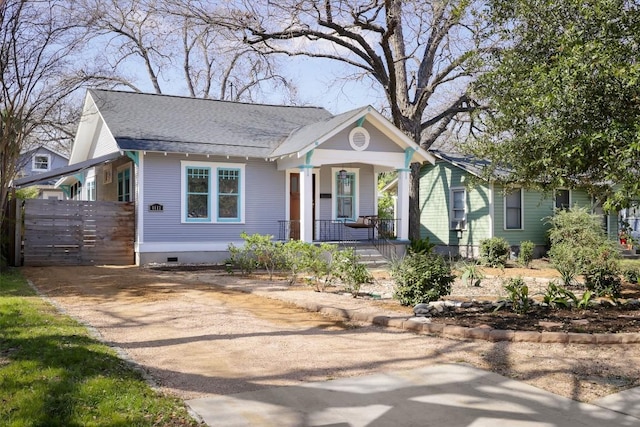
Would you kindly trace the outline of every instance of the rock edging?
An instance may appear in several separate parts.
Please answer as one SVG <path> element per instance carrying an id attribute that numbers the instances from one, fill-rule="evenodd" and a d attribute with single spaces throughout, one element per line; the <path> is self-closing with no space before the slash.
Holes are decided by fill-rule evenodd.
<path id="1" fill-rule="evenodd" d="M 481 340 L 496 342 L 500 341 L 548 343 L 585 344 L 635 344 L 640 343 L 640 333 L 596 333 L 548 332 L 503 330 L 486 327 L 477 327 L 473 328 L 454 325 L 448 325 L 441 323 L 433 323 L 426 317 L 394 317 L 355 310 L 339 308 L 313 303 L 305 303 L 301 305 L 308 310 L 348 320 L 363 322 L 379 326 L 391 327 L 416 333 L 440 336 L 446 338 Z"/>

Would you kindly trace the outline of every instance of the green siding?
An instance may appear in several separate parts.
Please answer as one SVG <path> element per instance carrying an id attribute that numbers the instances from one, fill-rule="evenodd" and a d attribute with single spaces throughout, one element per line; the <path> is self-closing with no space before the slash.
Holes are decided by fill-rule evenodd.
<path id="1" fill-rule="evenodd" d="M 505 230 L 505 220 L 504 187 L 497 185 L 492 189 L 492 185 L 475 182 L 471 187 L 471 176 L 460 168 L 443 161 L 439 161 L 434 165 L 425 165 L 421 171 L 419 200 L 420 208 L 421 238 L 429 237 L 430 241 L 439 245 L 478 247 L 481 240 L 494 236 L 504 238 L 513 246 L 518 246 L 521 241 L 529 240 L 540 246 L 547 246 L 547 231 L 549 226 L 546 219 L 553 214 L 555 204 L 553 194 L 546 194 L 536 191 L 523 190 L 523 228 L 519 230 Z M 467 226 L 459 242 L 456 236 L 456 232 L 450 229 L 449 217 L 450 195 L 451 188 L 466 187 Z M 584 190 L 571 190 L 571 205 L 592 207 L 591 197 Z M 617 214 L 609 215 L 609 237 L 616 239 L 618 230 Z M 491 201 L 493 201 L 493 222 L 491 218 Z"/>
<path id="2" fill-rule="evenodd" d="M 420 206 L 421 238 L 428 237 L 431 242 L 441 245 L 452 245 L 477 246 L 481 240 L 490 237 L 491 222 L 490 215 L 490 189 L 486 186 L 480 186 L 470 187 L 471 175 L 446 162 L 438 162 L 434 165 L 426 165 L 421 171 L 419 202 Z M 456 231 L 450 230 L 449 214 L 450 192 L 451 188 L 466 187 L 466 208 L 467 224 L 466 229 L 462 234 L 462 239 L 457 240 Z"/>

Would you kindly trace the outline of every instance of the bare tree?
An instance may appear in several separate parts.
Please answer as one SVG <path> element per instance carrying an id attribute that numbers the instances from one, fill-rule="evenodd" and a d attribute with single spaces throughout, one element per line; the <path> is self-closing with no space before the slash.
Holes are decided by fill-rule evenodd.
<path id="1" fill-rule="evenodd" d="M 189 10 L 192 0 L 175 2 L 168 0 L 79 0 L 74 3 L 75 17 L 90 31 L 96 55 L 96 62 L 102 64 L 100 75 L 94 75 L 116 87 L 122 86 L 137 91 L 142 91 L 144 79 L 150 83 L 154 92 L 159 94 L 168 92 L 179 93 L 186 91 L 193 97 L 254 101 L 260 97 L 261 90 L 278 89 L 294 97 L 295 91 L 278 72 L 275 58 L 269 58 L 243 44 L 234 32 L 222 26 L 203 25 L 201 21 L 190 18 L 184 11 Z"/>
<path id="2" fill-rule="evenodd" d="M 246 43 L 261 51 L 296 56 L 300 55 L 337 61 L 347 65 L 354 71 L 352 78 L 370 78 L 384 91 L 392 122 L 423 147 L 428 148 L 450 127 L 455 118 L 477 108 L 467 90 L 476 69 L 475 62 L 490 42 L 482 37 L 479 3 L 469 0 L 284 0 L 275 2 L 267 0 L 239 0 L 227 2 L 225 10 L 207 8 L 205 4 L 190 10 L 191 14 L 213 25 L 221 25 L 242 32 Z M 418 203 L 419 165 L 412 165 L 412 183 L 410 195 L 410 236 L 419 239 L 419 208 Z"/>
<path id="3" fill-rule="evenodd" d="M 82 32 L 69 19 L 68 2 L 55 0 L 44 1 L 2 0 L 0 4 L 0 208 L 5 207 L 11 182 L 20 168 L 19 160 L 23 152 L 48 143 L 51 138 L 59 138 L 70 131 L 61 119 L 64 115 L 64 106 L 76 89 L 91 78 L 84 74 L 70 72 L 72 64 L 76 65 L 75 56 L 83 41 Z M 4 211 L 0 209 L 0 226 L 4 220 Z"/>

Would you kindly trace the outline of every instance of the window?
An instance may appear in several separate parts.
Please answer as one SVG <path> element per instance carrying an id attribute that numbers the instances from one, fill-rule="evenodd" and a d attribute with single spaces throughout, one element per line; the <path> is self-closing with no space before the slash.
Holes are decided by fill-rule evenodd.
<path id="1" fill-rule="evenodd" d="M 451 189 L 450 196 L 450 229 L 456 230 L 461 229 L 466 229 L 466 190 L 463 188 L 457 188 Z"/>
<path id="2" fill-rule="evenodd" d="M 244 183 L 242 178 L 244 174 L 245 165 L 218 163 L 182 161 L 182 181 L 183 195 L 182 200 L 183 222 L 244 222 Z"/>
<path id="3" fill-rule="evenodd" d="M 356 176 L 354 172 L 347 172 L 345 173 L 339 171 L 335 173 L 336 191 L 336 218 L 344 220 L 355 220 L 356 218 L 355 206 L 356 182 Z"/>
<path id="4" fill-rule="evenodd" d="M 217 198 L 218 204 L 218 221 L 232 221 L 237 222 L 240 218 L 240 170 L 236 169 L 218 168 L 218 194 Z"/>
<path id="5" fill-rule="evenodd" d="M 71 185 L 70 189 L 69 198 L 73 200 L 79 200 L 81 195 L 81 192 L 82 184 L 78 181 Z"/>
<path id="6" fill-rule="evenodd" d="M 92 180 L 87 180 L 86 184 L 86 188 L 87 200 L 90 201 L 95 201 L 96 199 L 96 186 L 95 179 L 90 179 Z"/>
<path id="7" fill-rule="evenodd" d="M 518 230 L 522 229 L 522 189 L 515 189 L 506 194 L 504 198 L 505 208 L 505 229 L 510 230 Z"/>
<path id="8" fill-rule="evenodd" d="M 33 168 L 31 168 L 35 171 L 47 171 L 49 170 L 50 162 L 50 156 L 47 154 L 36 154 L 33 158 Z"/>
<path id="9" fill-rule="evenodd" d="M 192 221 L 210 220 L 210 195 L 210 168 L 204 168 L 188 167 L 186 171 L 187 190 L 186 194 L 187 198 L 187 217 Z"/>
<path id="10" fill-rule="evenodd" d="M 117 175 L 117 200 L 127 202 L 131 201 L 131 167 L 126 167 L 126 168 L 118 170 Z"/>
<path id="11" fill-rule="evenodd" d="M 563 209 L 565 210 L 570 208 L 570 190 L 565 189 L 555 190 L 555 209 Z"/>

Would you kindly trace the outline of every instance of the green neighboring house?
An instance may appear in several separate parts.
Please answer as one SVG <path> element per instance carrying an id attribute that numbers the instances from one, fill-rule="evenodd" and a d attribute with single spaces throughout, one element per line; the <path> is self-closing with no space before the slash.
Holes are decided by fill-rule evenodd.
<path id="1" fill-rule="evenodd" d="M 483 168 L 487 163 L 459 153 L 436 150 L 429 150 L 436 158 L 436 164 L 425 164 L 421 170 L 419 202 L 420 208 L 421 237 L 430 239 L 439 252 L 468 257 L 478 257 L 480 241 L 493 237 L 503 237 L 511 245 L 513 253 L 517 254 L 521 241 L 529 240 L 535 243 L 537 256 L 544 254 L 547 248 L 547 218 L 553 214 L 556 208 L 567 208 L 574 205 L 586 206 L 603 217 L 603 225 L 611 238 L 616 239 L 618 231 L 618 214 L 605 214 L 597 202 L 583 190 L 557 189 L 551 194 L 520 188 L 505 193 L 505 188 L 500 184 L 480 179 Z"/>

